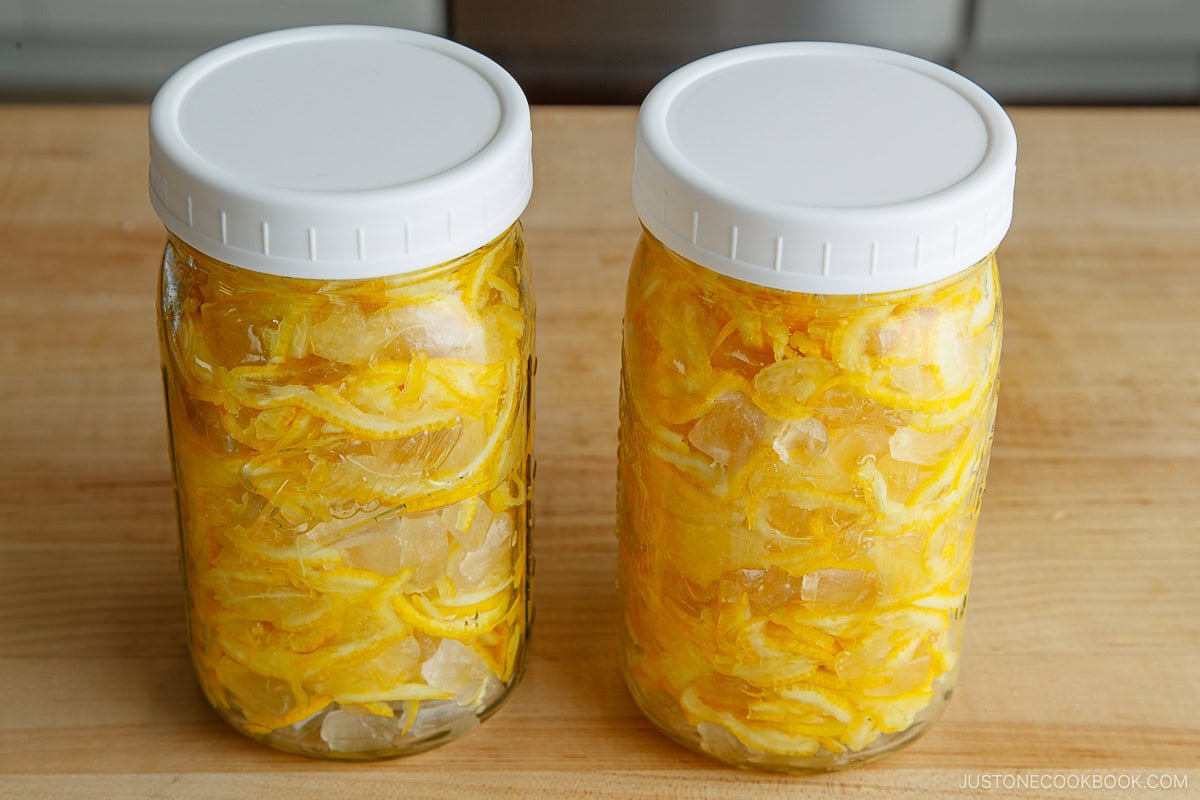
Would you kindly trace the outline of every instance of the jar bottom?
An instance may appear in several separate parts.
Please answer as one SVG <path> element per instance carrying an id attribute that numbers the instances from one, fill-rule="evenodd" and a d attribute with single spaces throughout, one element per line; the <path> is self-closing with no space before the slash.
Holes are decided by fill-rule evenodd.
<path id="1" fill-rule="evenodd" d="M 623 670 L 625 683 L 636 704 L 649 721 L 670 739 L 691 750 L 738 768 L 752 771 L 778 773 L 799 773 L 832 772 L 877 759 L 908 746 L 926 733 L 943 713 L 947 702 L 953 694 L 953 674 L 939 687 L 935 685 L 935 692 L 929 706 L 917 715 L 912 724 L 906 729 L 883 735 L 862 750 L 837 753 L 822 748 L 813 756 L 799 757 L 767 753 L 751 748 L 721 726 L 709 723 L 693 725 L 687 720 L 676 699 L 665 692 L 646 692 Z"/>
<path id="2" fill-rule="evenodd" d="M 396 759 L 418 754 L 444 745 L 472 731 L 500 709 L 524 674 L 525 656 L 523 647 L 511 679 L 507 684 L 491 679 L 484 689 L 482 699 L 474 705 L 463 706 L 452 700 L 424 700 L 414 704 L 401 701 L 386 704 L 395 711 L 395 718 L 369 714 L 354 706 L 345 708 L 335 701 L 301 722 L 263 734 L 251 731 L 246 719 L 235 709 L 225 709 L 208 698 L 215 711 L 238 733 L 280 751 L 315 759 L 345 761 L 374 761 Z"/>

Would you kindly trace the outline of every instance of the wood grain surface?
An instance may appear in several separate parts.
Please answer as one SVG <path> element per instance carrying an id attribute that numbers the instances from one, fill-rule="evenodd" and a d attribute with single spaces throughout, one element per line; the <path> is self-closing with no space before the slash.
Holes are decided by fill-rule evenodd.
<path id="1" fill-rule="evenodd" d="M 537 109 L 534 116 L 536 187 L 525 218 L 538 298 L 537 614 L 528 673 L 508 704 L 477 733 L 411 759 L 367 765 L 327 764 L 278 753 L 237 735 L 205 705 L 188 666 L 155 333 L 154 294 L 163 232 L 146 199 L 146 109 L 141 107 L 0 107 L 0 798 L 657 797 L 713 798 L 1200 797 L 1200 110 L 1019 110 L 1014 112 L 1020 143 L 1016 220 L 1000 254 L 1006 316 L 1002 396 L 989 486 L 980 529 L 960 688 L 943 720 L 916 745 L 874 764 L 831 775 L 783 778 L 738 772 L 684 750 L 659 735 L 635 710 L 616 673 L 613 520 L 619 337 L 624 278 L 638 232 L 629 189 L 635 115 L 632 109 Z M 1054 785 L 1109 774 L 1127 790 Z M 1147 785 L 1164 774 L 1174 789 Z"/>

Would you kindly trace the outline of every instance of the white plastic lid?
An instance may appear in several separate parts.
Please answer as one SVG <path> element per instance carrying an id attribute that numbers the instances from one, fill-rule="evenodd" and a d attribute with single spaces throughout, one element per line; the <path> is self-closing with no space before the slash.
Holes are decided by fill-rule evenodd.
<path id="1" fill-rule="evenodd" d="M 463 256 L 510 228 L 526 206 L 532 189 L 530 114 L 526 100 L 516 81 L 494 62 L 465 47 L 435 36 L 399 29 L 365 26 L 325 26 L 278 31 L 234 42 L 199 57 L 170 78 L 155 97 L 150 114 L 150 195 L 155 210 L 172 233 L 209 256 L 257 271 L 282 276 L 327 279 L 375 277 L 421 269 Z"/>
<path id="2" fill-rule="evenodd" d="M 961 75 L 918 58 L 872 47 L 825 43 L 777 43 L 736 49 L 701 59 L 670 75 L 648 94 L 639 114 L 633 183 L 634 206 L 648 231 L 677 253 L 715 271 L 759 285 L 806 293 L 855 294 L 896 290 L 932 283 L 971 266 L 997 248 L 1011 223 L 1017 139 L 1009 118 L 992 97 Z"/>

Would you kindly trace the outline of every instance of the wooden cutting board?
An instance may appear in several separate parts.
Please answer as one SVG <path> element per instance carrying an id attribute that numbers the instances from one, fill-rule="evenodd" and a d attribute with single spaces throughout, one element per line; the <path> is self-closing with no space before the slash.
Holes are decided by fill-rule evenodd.
<path id="1" fill-rule="evenodd" d="M 650 797 L 722 798 L 1197 797 L 1200 785 L 1200 110 L 1017 110 L 1020 145 L 1016 220 L 1000 254 L 1006 318 L 1002 396 L 990 480 L 979 536 L 960 687 L 944 719 L 914 746 L 876 763 L 837 774 L 792 778 L 758 776 L 723 767 L 669 743 L 639 716 L 616 674 L 613 517 L 618 356 L 624 275 L 639 231 L 629 190 L 635 110 L 545 107 L 534 114 L 536 189 L 525 218 L 538 295 L 537 494 L 537 613 L 528 675 L 501 712 L 470 737 L 413 759 L 358 766 L 313 762 L 275 752 L 233 733 L 207 708 L 192 678 L 187 656 L 155 332 L 155 286 L 163 233 L 146 200 L 145 107 L 5 107 L 0 115 L 0 796 L 13 798 Z"/>

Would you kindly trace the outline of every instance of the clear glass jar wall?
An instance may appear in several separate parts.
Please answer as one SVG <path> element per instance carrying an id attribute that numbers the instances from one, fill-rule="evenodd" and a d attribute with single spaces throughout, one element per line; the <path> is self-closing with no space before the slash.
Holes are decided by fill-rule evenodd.
<path id="1" fill-rule="evenodd" d="M 327 758 L 362 759 L 404 755 L 432 747 L 471 729 L 496 708 L 521 675 L 529 617 L 528 536 L 530 517 L 533 303 L 519 223 L 493 242 L 454 262 L 395 277 L 321 282 L 260 274 L 213 260 L 171 236 L 162 271 L 160 328 L 193 662 L 204 693 L 217 711 L 239 731 L 283 750 Z"/>
<path id="2" fill-rule="evenodd" d="M 969 581 L 974 532 L 986 474 L 997 395 L 1001 321 L 995 260 L 991 256 L 954 277 L 917 289 L 862 296 L 812 295 L 758 287 L 715 273 L 677 255 L 645 232 L 630 273 L 624 331 L 618 494 L 619 576 L 623 615 L 622 668 L 634 698 L 652 721 L 679 742 L 730 763 L 770 770 L 833 769 L 882 754 L 916 738 L 937 715 L 953 689 Z"/>

